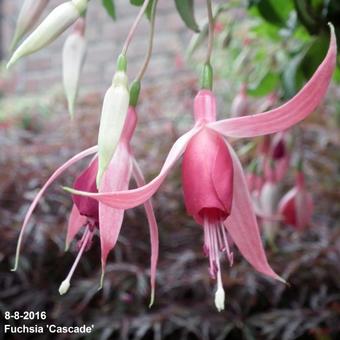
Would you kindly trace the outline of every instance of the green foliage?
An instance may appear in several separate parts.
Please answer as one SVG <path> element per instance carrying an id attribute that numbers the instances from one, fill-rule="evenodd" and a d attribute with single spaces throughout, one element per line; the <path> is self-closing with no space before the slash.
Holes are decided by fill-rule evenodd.
<path id="1" fill-rule="evenodd" d="M 248 89 L 248 94 L 252 95 L 253 96 L 264 96 L 269 93 L 275 91 L 278 85 L 280 79 L 278 74 L 274 73 L 275 72 L 268 71 L 264 76 L 263 78 L 259 80 L 259 82 L 255 84 L 255 83 L 250 87 Z"/>
<path id="2" fill-rule="evenodd" d="M 179 14 L 186 25 L 187 27 L 196 32 L 199 32 L 200 30 L 194 16 L 194 1 L 192 0 L 175 0 L 176 7 L 178 11 Z"/>
<path id="3" fill-rule="evenodd" d="M 260 19 L 259 23 L 254 31 L 259 35 L 266 36 L 272 40 L 283 39 L 290 42 L 295 41 L 296 49 L 300 52 L 292 51 L 288 51 L 288 59 L 287 66 L 280 75 L 282 80 L 282 85 L 284 97 L 290 97 L 297 91 L 304 81 L 310 78 L 313 73 L 324 57 L 329 43 L 329 30 L 328 23 L 331 22 L 334 26 L 338 39 L 340 32 L 340 7 L 339 0 L 249 0 L 249 13 L 254 17 Z M 334 77 L 337 81 L 339 77 Z M 311 39 L 310 35 L 315 38 Z"/>
<path id="4" fill-rule="evenodd" d="M 112 18 L 114 21 L 116 18 L 116 14 L 114 1 L 112 0 L 102 0 L 102 3 L 107 12 Z"/>

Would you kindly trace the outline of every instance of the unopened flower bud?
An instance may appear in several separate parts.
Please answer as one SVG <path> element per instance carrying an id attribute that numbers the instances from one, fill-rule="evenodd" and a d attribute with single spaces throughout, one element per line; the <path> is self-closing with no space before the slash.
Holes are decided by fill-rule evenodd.
<path id="1" fill-rule="evenodd" d="M 124 125 L 129 105 L 129 100 L 128 79 L 126 73 L 123 71 L 117 71 L 114 76 L 112 84 L 105 94 L 101 115 L 98 139 L 98 158 L 99 164 L 97 178 L 97 186 L 99 189 L 101 179 L 111 160 L 118 144 Z"/>
<path id="2" fill-rule="evenodd" d="M 249 114 L 249 101 L 246 91 L 247 93 L 247 88 L 245 84 L 244 83 L 241 87 L 240 91 L 236 96 L 233 101 L 231 107 L 231 117 L 240 117 Z"/>
<path id="3" fill-rule="evenodd" d="M 291 225 L 297 230 L 302 230 L 309 226 L 311 222 L 314 209 L 313 204 L 312 195 L 306 190 L 304 182 L 304 176 L 302 172 L 298 172 L 296 178 L 296 182 L 295 186 L 284 195 L 280 201 L 279 206 L 279 211 L 282 216 L 285 223 Z"/>
<path id="4" fill-rule="evenodd" d="M 277 208 L 280 197 L 280 187 L 278 184 L 267 181 L 263 186 L 261 191 L 260 200 L 261 208 L 262 212 L 266 217 L 263 221 L 262 225 L 265 237 L 267 241 L 272 245 L 274 241 L 278 230 L 279 225 L 278 221 L 274 218 L 277 212 Z"/>
<path id="5" fill-rule="evenodd" d="M 43 48 L 48 45 L 53 41 L 71 25 L 86 11 L 87 5 L 89 0 L 73 0 L 64 3 L 55 8 L 44 20 L 23 42 L 15 51 L 7 65 L 7 69 L 23 57 L 31 54 Z"/>
<path id="6" fill-rule="evenodd" d="M 74 112 L 76 99 L 78 94 L 79 86 L 79 81 L 82 68 L 84 63 L 86 52 L 86 41 L 84 37 L 85 22 L 85 18 L 79 18 L 76 24 L 74 32 L 66 39 L 63 49 L 62 61 L 63 73 L 63 83 L 64 89 L 68 104 L 68 108 L 71 118 L 75 117 L 74 116 Z"/>
<path id="7" fill-rule="evenodd" d="M 13 50 L 24 35 L 30 31 L 37 22 L 40 16 L 44 10 L 49 0 L 25 0 L 21 8 L 16 25 L 14 36 L 11 45 L 11 50 Z"/>

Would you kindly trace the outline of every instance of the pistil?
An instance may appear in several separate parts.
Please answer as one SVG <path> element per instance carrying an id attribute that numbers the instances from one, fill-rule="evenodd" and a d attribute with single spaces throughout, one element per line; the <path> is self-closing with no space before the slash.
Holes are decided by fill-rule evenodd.
<path id="1" fill-rule="evenodd" d="M 66 278 L 61 284 L 59 288 L 59 292 L 61 296 L 62 295 L 66 294 L 70 287 L 70 282 L 76 268 L 79 262 L 81 257 L 85 250 L 87 246 L 91 240 L 93 233 L 93 229 L 92 231 L 88 225 L 83 236 L 80 242 L 81 242 L 81 246 L 79 250 L 78 254 L 71 268 L 71 269 Z"/>

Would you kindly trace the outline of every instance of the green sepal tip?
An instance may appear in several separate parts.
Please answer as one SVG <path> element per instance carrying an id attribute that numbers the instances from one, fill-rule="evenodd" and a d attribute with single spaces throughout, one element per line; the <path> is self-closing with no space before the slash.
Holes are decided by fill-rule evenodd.
<path id="1" fill-rule="evenodd" d="M 212 90 L 213 86 L 213 71 L 212 67 L 210 63 L 207 63 L 203 65 L 203 66 L 201 74 L 200 83 L 201 89 L 203 89 Z"/>
<path id="2" fill-rule="evenodd" d="M 121 54 L 120 54 L 117 60 L 117 71 L 121 71 L 126 72 L 127 68 L 127 59 L 125 55 Z"/>
<path id="3" fill-rule="evenodd" d="M 134 108 L 136 107 L 139 99 L 140 91 L 141 87 L 141 83 L 139 80 L 135 80 L 131 83 L 130 90 L 130 100 L 129 105 Z"/>

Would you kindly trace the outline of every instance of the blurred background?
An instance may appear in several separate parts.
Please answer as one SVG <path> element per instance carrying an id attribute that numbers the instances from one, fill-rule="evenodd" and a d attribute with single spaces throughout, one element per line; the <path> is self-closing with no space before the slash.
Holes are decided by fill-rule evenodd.
<path id="1" fill-rule="evenodd" d="M 160 233 L 160 252 L 155 305 L 149 310 L 149 272 L 150 250 L 147 223 L 142 207 L 128 210 L 117 246 L 110 256 L 103 291 L 97 291 L 100 275 L 100 247 L 98 236 L 80 262 L 67 295 L 59 297 L 58 288 L 68 272 L 76 255 L 76 243 L 65 254 L 64 249 L 67 221 L 73 201 L 59 186 L 70 185 L 87 162 L 74 165 L 45 193 L 32 217 L 25 239 L 18 272 L 11 272 L 19 230 L 31 201 L 53 171 L 76 153 L 96 143 L 102 100 L 113 76 L 115 61 L 128 31 L 139 9 L 125 0 L 115 0 L 117 19 L 113 21 L 99 1 L 91 1 L 88 12 L 86 34 L 88 49 L 82 76 L 75 120 L 70 121 L 61 82 L 61 49 L 69 30 L 47 48 L 22 60 L 9 71 L 4 68 L 9 56 L 9 48 L 22 0 L 1 0 L 0 5 L 0 56 L 3 63 L 0 79 L 0 311 L 47 311 L 48 319 L 28 321 L 24 324 L 95 325 L 89 339 L 306 339 L 328 340 L 340 338 L 340 107 L 339 66 L 323 104 L 302 124 L 281 136 L 264 139 L 232 141 L 248 175 L 260 176 L 269 190 L 252 190 L 255 203 L 269 214 L 276 214 L 279 200 L 294 186 L 297 162 L 303 157 L 306 190 L 313 198 L 312 218 L 302 228 L 283 222 L 259 220 L 269 261 L 276 272 L 289 282 L 289 286 L 266 279 L 245 262 L 235 247 L 235 264 L 231 268 L 223 261 L 223 280 L 226 293 L 226 310 L 218 314 L 213 303 L 215 284 L 209 277 L 208 262 L 202 251 L 203 231 L 186 213 L 181 190 L 180 165 L 173 171 L 153 200 Z M 215 75 L 214 89 L 219 101 L 219 118 L 256 113 L 276 106 L 294 95 L 311 75 L 325 55 L 329 40 L 328 21 L 332 22 L 340 36 L 340 6 L 338 0 L 252 0 L 214 1 L 215 37 L 213 60 Z M 157 174 L 173 142 L 192 125 L 192 101 L 198 88 L 198 72 L 206 49 L 206 16 L 204 0 L 195 0 L 194 14 L 201 33 L 194 33 L 184 25 L 173 1 L 160 0 L 157 13 L 154 52 L 144 80 L 138 109 L 139 121 L 132 143 L 133 151 L 148 181 Z M 132 80 L 141 66 L 147 48 L 148 22 L 145 18 L 140 26 L 128 53 L 128 74 Z M 285 156 L 284 174 L 275 180 L 258 171 L 266 142 L 276 151 L 276 139 L 280 140 L 280 157 L 271 153 L 274 166 Z M 47 339 L 47 335 L 1 335 L 6 339 Z M 63 1 L 51 0 L 42 17 Z M 81 336 L 59 335 L 58 339 L 81 338 Z M 13 319 L 12 325 L 23 325 Z"/>

